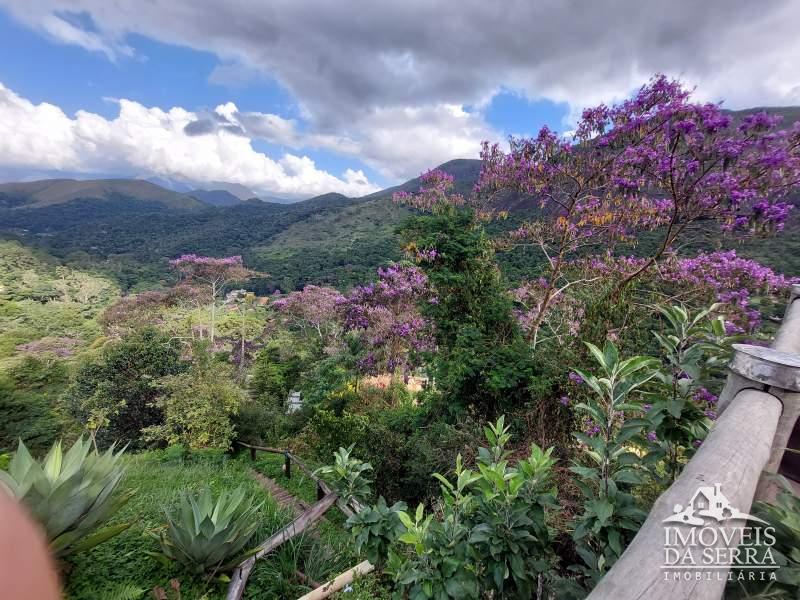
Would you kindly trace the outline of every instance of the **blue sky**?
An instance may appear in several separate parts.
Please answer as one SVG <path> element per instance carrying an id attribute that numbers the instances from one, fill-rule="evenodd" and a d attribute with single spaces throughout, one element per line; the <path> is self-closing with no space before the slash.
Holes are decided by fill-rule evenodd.
<path id="1" fill-rule="evenodd" d="M 205 0 L 119 0 L 111 4 L 100 0 L 0 0 L 0 177 L 30 178 L 46 172 L 82 175 L 157 176 L 209 187 L 216 181 L 238 182 L 261 194 L 297 198 L 333 191 L 357 195 L 396 183 L 454 157 L 477 157 L 480 140 L 500 141 L 510 135 L 532 135 L 543 125 L 562 131 L 570 128 L 581 107 L 621 99 L 659 70 L 697 84 L 702 99 L 725 99 L 731 107 L 800 103 L 800 68 L 786 59 L 799 44 L 789 23 L 798 15 L 797 3 L 776 0 L 767 11 L 744 7 L 726 11 L 716 26 L 702 18 L 721 0 L 711 0 L 700 9 L 675 10 L 669 21 L 641 6 L 629 9 L 626 37 L 598 24 L 613 20 L 619 3 L 603 0 L 576 14 L 556 2 L 503 12 L 471 0 L 456 3 L 461 19 L 431 23 L 431 15 L 446 14 L 446 2 L 436 8 L 424 2 L 387 0 L 379 6 L 355 0 L 343 4 L 301 0 L 249 1 L 231 6 Z"/>
<path id="2" fill-rule="evenodd" d="M 289 119 L 296 119 L 302 129 L 306 124 L 296 98 L 266 73 L 251 72 L 245 81 L 217 82 L 212 73 L 225 64 L 214 53 L 161 42 L 134 33 L 125 40 L 135 53 L 133 57 L 121 56 L 111 60 L 104 54 L 61 42 L 25 27 L 0 8 L 0 55 L 20 59 L 0 61 L 0 83 L 34 103 L 48 102 L 57 105 L 69 116 L 80 110 L 92 112 L 109 119 L 117 117 L 120 107 L 110 99 L 126 98 L 148 107 L 158 107 L 164 110 L 177 106 L 192 110 L 213 110 L 217 105 L 232 101 L 240 110 L 274 114 Z M 484 120 L 499 136 L 533 134 L 544 124 L 556 129 L 562 128 L 569 109 L 566 105 L 545 100 L 532 101 L 517 92 L 503 88 L 486 105 L 464 109 L 482 113 Z M 387 176 L 355 157 L 341 154 L 332 149 L 300 147 L 302 154 L 311 158 L 319 168 L 332 173 L 342 173 L 348 168 L 362 170 L 376 186 L 385 187 L 398 183 L 403 178 Z M 279 156 L 287 150 L 280 145 L 255 139 L 252 144 L 255 149 L 270 156 Z M 74 21 L 93 28 L 91 19 Z M 476 158 L 476 153 L 463 157 Z"/>

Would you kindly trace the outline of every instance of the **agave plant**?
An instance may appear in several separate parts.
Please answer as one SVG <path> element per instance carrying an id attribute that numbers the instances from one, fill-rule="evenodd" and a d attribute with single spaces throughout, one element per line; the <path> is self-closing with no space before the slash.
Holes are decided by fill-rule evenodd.
<path id="1" fill-rule="evenodd" d="M 44 527 L 54 555 L 60 558 L 92 547 L 107 540 L 128 528 L 129 522 L 99 529 L 129 500 L 133 492 L 115 493 L 124 474 L 121 458 L 124 449 L 114 453 L 114 446 L 102 454 L 91 452 L 91 442 L 80 437 L 64 455 L 60 441 L 54 444 L 41 463 L 35 460 L 21 440 L 7 472 L 0 470 L 0 483 L 6 486 L 14 496 L 26 506 L 32 515 Z"/>
<path id="2" fill-rule="evenodd" d="M 182 494 L 175 513 L 165 511 L 168 522 L 166 529 L 159 534 L 163 556 L 181 563 L 197 574 L 211 571 L 224 572 L 232 568 L 253 550 L 244 550 L 253 537 L 258 526 L 258 514 L 264 502 L 255 504 L 252 498 L 246 497 L 244 489 L 239 488 L 230 493 L 222 492 L 215 503 L 210 490 L 207 486 L 198 496 L 187 493 Z"/>

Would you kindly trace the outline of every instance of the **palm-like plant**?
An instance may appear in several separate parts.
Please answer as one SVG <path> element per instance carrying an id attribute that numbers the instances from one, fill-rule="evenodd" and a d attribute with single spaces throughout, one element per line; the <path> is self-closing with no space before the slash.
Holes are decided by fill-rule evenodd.
<path id="1" fill-rule="evenodd" d="M 163 556 L 171 560 L 176 560 L 198 574 L 211 571 L 224 572 L 232 568 L 253 551 L 244 549 L 253 537 L 258 527 L 258 514 L 264 503 L 255 504 L 252 498 L 245 496 L 244 488 L 239 488 L 230 493 L 222 492 L 215 501 L 208 487 L 196 495 L 183 493 L 174 513 L 166 512 L 168 523 L 165 531 L 159 534 Z"/>
<path id="2" fill-rule="evenodd" d="M 113 447 L 102 454 L 91 451 L 91 441 L 81 438 L 64 454 L 60 442 L 55 443 L 41 463 L 33 459 L 22 440 L 7 472 L 0 471 L 0 483 L 5 485 L 15 497 L 25 505 L 33 516 L 45 529 L 52 551 L 59 558 L 94 546 L 107 540 L 128 528 L 130 523 L 119 524 L 100 529 L 129 499 L 134 492 L 115 493 L 124 474 L 121 458 L 124 449 L 114 453 Z"/>

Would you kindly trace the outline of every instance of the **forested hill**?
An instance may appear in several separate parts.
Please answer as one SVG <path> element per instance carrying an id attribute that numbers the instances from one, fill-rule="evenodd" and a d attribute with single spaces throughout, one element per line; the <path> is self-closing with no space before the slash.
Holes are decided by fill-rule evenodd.
<path id="1" fill-rule="evenodd" d="M 174 256 L 192 252 L 215 256 L 242 254 L 247 265 L 271 275 L 255 284 L 258 292 L 297 289 L 308 283 L 327 284 L 344 288 L 373 277 L 376 267 L 401 256 L 396 230 L 409 211 L 390 202 L 394 191 L 416 192 L 420 185 L 418 177 L 402 184 L 362 198 L 349 198 L 334 192 L 289 205 L 253 200 L 239 201 L 213 193 L 184 194 L 167 190 L 153 183 L 139 180 L 52 180 L 21 184 L 0 184 L 0 236 L 44 250 L 72 267 L 90 270 L 114 278 L 124 290 L 156 287 L 169 273 L 167 261 Z M 800 273 L 800 225 L 795 214 L 785 234 L 774 240 L 756 240 L 743 245 L 741 250 L 779 270 L 794 274 Z M 458 159 L 437 167 L 454 176 L 456 191 L 468 194 L 480 173 L 480 160 Z M 518 250 L 500 257 L 510 277 L 530 269 L 531 262 L 537 260 L 531 251 Z M 512 212 L 511 220 L 498 226 L 509 227 L 528 214 L 529 203 L 509 196 L 502 206 Z M 765 110 L 784 115 L 786 126 L 800 118 L 800 107 Z M 700 247 L 716 246 L 719 242 L 709 231 L 702 231 L 698 243 Z M 753 110 L 730 113 L 738 120 Z"/>

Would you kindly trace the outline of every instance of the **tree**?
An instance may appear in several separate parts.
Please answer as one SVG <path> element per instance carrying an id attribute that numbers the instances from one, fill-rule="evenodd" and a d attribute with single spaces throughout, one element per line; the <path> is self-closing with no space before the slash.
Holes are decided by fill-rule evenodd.
<path id="1" fill-rule="evenodd" d="M 156 441 L 163 440 L 170 444 L 182 444 L 190 448 L 210 448 L 229 449 L 235 433 L 232 417 L 238 414 L 241 405 L 246 399 L 246 393 L 233 382 L 229 365 L 213 361 L 202 343 L 196 343 L 193 348 L 194 363 L 189 371 L 165 377 L 161 380 L 161 387 L 164 393 L 154 404 L 163 411 L 164 418 L 163 423 L 154 424 L 143 430 L 145 439 Z"/>
<path id="2" fill-rule="evenodd" d="M 187 254 L 170 261 L 170 265 L 179 271 L 182 277 L 184 285 L 204 287 L 209 295 L 211 316 L 210 339 L 213 346 L 215 336 L 216 308 L 217 299 L 227 284 L 234 281 L 245 281 L 262 274 L 243 267 L 242 256 L 231 256 L 223 258 L 216 258 L 191 254 Z"/>
<path id="3" fill-rule="evenodd" d="M 417 365 L 423 351 L 431 349 L 430 330 L 428 324 L 418 310 L 418 306 L 437 301 L 430 296 L 425 275 L 418 267 L 396 264 L 378 270 L 378 281 L 367 285 L 354 287 L 343 306 L 345 330 L 359 334 L 368 352 L 358 363 L 362 371 L 375 373 L 388 372 L 394 375 L 407 374 Z"/>
<path id="4" fill-rule="evenodd" d="M 602 105 L 585 110 L 572 137 L 560 137 L 545 126 L 535 138 L 510 139 L 510 152 L 502 152 L 498 145 L 484 144 L 482 155 L 484 163 L 477 187 L 482 197 L 517 192 L 532 198 L 543 209 L 543 220 L 524 225 L 510 236 L 517 242 L 537 244 L 547 260 L 547 289 L 531 325 L 534 337 L 550 305 L 572 283 L 563 276 L 568 257 L 590 247 L 612 248 L 619 241 L 633 241 L 636 231 L 659 228 L 661 240 L 641 264 L 621 278 L 614 291 L 614 296 L 668 253 L 693 222 L 713 220 L 730 232 L 765 232 L 781 230 L 790 208 L 784 198 L 800 182 L 800 123 L 787 131 L 778 130 L 779 118 L 760 113 L 746 117 L 738 124 L 716 104 L 691 103 L 691 92 L 676 81 L 657 75 L 631 99 L 613 106 Z"/>
<path id="5" fill-rule="evenodd" d="M 448 400 L 448 410 L 458 411 L 470 406 L 477 408 L 482 415 L 492 416 L 504 407 L 519 406 L 531 398 L 527 388 L 535 374 L 532 353 L 514 316 L 512 302 L 495 261 L 493 247 L 474 211 L 470 208 L 458 208 L 452 205 L 444 193 L 453 182 L 440 172 L 432 172 L 422 177 L 426 187 L 416 196 L 400 195 L 396 200 L 420 206 L 427 205 L 434 214 L 413 218 L 405 223 L 403 231 L 407 251 L 416 259 L 427 276 L 435 300 L 424 304 L 421 311 L 433 324 L 436 351 L 431 357 L 436 384 Z"/>
<path id="6" fill-rule="evenodd" d="M 501 416 L 496 423 L 490 423 L 483 429 L 489 446 L 478 448 L 475 471 L 464 467 L 461 455 L 457 456 L 452 481 L 439 473 L 432 474 L 441 484 L 441 499 L 435 503 L 436 511 L 426 516 L 423 503 L 412 514 L 402 502 L 389 507 L 382 496 L 374 506 L 366 507 L 347 521 L 359 551 L 363 551 L 374 565 L 388 564 L 396 585 L 398 596 L 415 600 L 430 599 L 526 598 L 542 597 L 543 578 L 551 568 L 553 542 L 547 520 L 558 508 L 554 492 L 552 448 L 544 450 L 532 443 L 528 457 L 510 463 L 511 452 L 507 448 L 511 435 Z M 336 466 L 321 470 L 334 479 L 330 481 L 332 487 L 352 489 L 356 480 L 359 490 L 367 486 L 361 472 L 371 467 L 351 458 L 347 450 L 339 449 Z"/>
<path id="7" fill-rule="evenodd" d="M 322 347 L 337 345 L 342 332 L 341 306 L 346 300 L 345 296 L 335 289 L 322 286 L 307 285 L 300 291 L 293 292 L 274 301 L 272 306 L 285 320 L 291 327 L 307 337 L 313 338 L 320 343 Z"/>
<path id="8" fill-rule="evenodd" d="M 154 403 L 162 393 L 159 383 L 160 378 L 181 373 L 186 367 L 168 336 L 153 329 L 146 329 L 107 346 L 99 361 L 87 363 L 81 366 L 75 380 L 61 398 L 67 412 L 79 423 L 87 423 L 93 436 L 97 436 L 98 443 L 105 445 L 117 440 L 137 447 L 141 446 L 139 440 L 141 429 L 162 422 L 163 412 Z M 97 433 L 100 427 L 107 427 L 106 431 Z"/>

